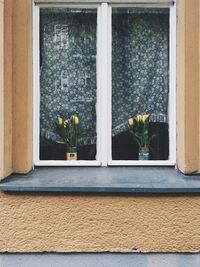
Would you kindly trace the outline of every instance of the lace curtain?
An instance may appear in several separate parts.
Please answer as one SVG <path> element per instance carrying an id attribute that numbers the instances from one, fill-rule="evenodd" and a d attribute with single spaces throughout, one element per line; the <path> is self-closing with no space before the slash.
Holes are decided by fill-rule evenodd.
<path id="1" fill-rule="evenodd" d="M 57 9 L 41 9 L 40 24 L 40 42 L 41 48 L 40 55 L 41 73 L 40 82 L 41 86 L 40 91 L 40 126 L 41 140 L 49 139 L 56 140 L 55 127 L 55 121 L 58 116 L 62 116 L 67 117 L 73 114 L 78 115 L 81 121 L 82 126 L 90 129 L 90 137 L 86 142 L 94 144 L 96 136 L 96 33 L 97 15 L 96 10 L 83 10 Z M 154 119 L 167 121 L 168 112 L 169 68 L 169 61 L 168 57 L 169 53 L 169 14 L 167 9 L 147 9 L 113 8 L 112 25 L 112 132 L 113 136 L 127 129 L 127 119 L 131 116 L 143 113 L 154 114 Z"/>

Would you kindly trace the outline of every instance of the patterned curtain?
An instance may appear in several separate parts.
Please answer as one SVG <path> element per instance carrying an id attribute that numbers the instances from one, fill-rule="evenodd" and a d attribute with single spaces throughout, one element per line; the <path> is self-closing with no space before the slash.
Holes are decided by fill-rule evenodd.
<path id="1" fill-rule="evenodd" d="M 152 120 L 167 122 L 168 107 L 169 77 L 169 25 L 169 10 L 161 9 L 162 10 L 117 8 L 113 10 L 112 59 L 112 101 L 113 135 L 125 129 L 127 124 L 127 119 L 131 116 L 136 115 L 141 113 L 152 114 Z"/>
<path id="2" fill-rule="evenodd" d="M 83 128 L 89 129 L 90 137 L 86 143 L 94 143 L 96 136 L 96 47 L 96 34 L 97 14 L 96 10 L 78 9 L 57 9 L 41 9 L 40 25 L 41 61 L 40 94 L 40 126 L 41 140 L 49 139 L 56 140 L 55 127 L 55 120 L 60 116 L 65 117 L 69 117 L 73 114 L 79 116 Z"/>
<path id="3" fill-rule="evenodd" d="M 49 139 L 56 140 L 55 127 L 55 121 L 58 116 L 62 116 L 67 117 L 74 114 L 79 116 L 83 127 L 90 128 L 90 137 L 86 143 L 95 143 L 96 133 L 96 31 L 97 15 L 96 10 L 78 9 L 74 10 L 66 9 L 53 9 L 41 9 L 40 24 L 40 42 L 41 48 L 40 61 L 41 65 L 40 90 L 40 126 L 41 140 Z M 113 8 L 112 25 L 112 117 L 113 136 L 125 130 L 127 126 L 127 119 L 131 116 L 140 113 L 145 113 L 154 114 L 154 119 L 167 121 L 168 111 L 169 72 L 168 74 L 169 64 L 168 56 L 169 54 L 169 13 L 167 9 L 145 9 L 123 8 Z"/>

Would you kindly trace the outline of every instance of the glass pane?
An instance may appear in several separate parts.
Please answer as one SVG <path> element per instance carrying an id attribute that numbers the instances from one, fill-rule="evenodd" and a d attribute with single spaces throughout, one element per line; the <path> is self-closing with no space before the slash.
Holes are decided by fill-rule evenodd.
<path id="1" fill-rule="evenodd" d="M 167 160 L 169 156 L 168 110 L 169 78 L 169 9 L 119 8 L 113 8 L 112 21 L 112 160 L 135 160 L 140 159 L 163 160 Z M 139 115 L 150 115 L 148 116 L 136 117 Z M 144 153 L 141 153 L 139 158 L 139 151 Z"/>
<path id="2" fill-rule="evenodd" d="M 97 13 L 96 9 L 44 8 L 40 12 L 40 160 L 65 160 L 67 156 L 69 160 L 96 160 L 96 55 L 96 35 Z M 66 156 L 66 152 L 71 153 Z"/>

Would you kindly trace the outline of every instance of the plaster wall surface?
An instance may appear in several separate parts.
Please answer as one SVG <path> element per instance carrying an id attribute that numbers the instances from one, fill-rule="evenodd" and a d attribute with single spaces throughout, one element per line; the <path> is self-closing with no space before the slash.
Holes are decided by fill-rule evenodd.
<path id="1" fill-rule="evenodd" d="M 0 135 L 0 177 L 7 176 L 12 173 L 12 5 L 11 0 L 4 1 L 2 0 L 0 2 L 0 130 L 1 128 Z"/>
<path id="2" fill-rule="evenodd" d="M 12 0 L 6 0 L 4 3 L 4 7 L 5 11 L 4 16 L 4 30 L 5 28 L 4 35 L 4 55 L 5 59 L 4 66 L 4 117 L 4 136 L 5 134 L 4 143 L 4 159 L 5 157 L 4 166 L 4 175 L 8 175 L 13 172 L 12 171 L 12 84 L 12 30 Z"/>
<path id="3" fill-rule="evenodd" d="M 185 0 L 177 0 L 177 63 L 176 67 L 177 71 L 176 73 L 177 79 L 177 107 L 176 105 L 177 113 L 177 166 L 182 172 L 191 173 L 200 172 L 200 163 L 199 150 L 200 146 L 199 131 L 199 119 L 194 119 L 194 114 L 198 114 L 199 110 L 199 63 L 200 65 L 199 56 L 199 49 L 200 45 L 199 40 L 199 0 L 193 0 L 189 1 Z"/>
<path id="4" fill-rule="evenodd" d="M 81 196 L 65 195 L 14 195 L 1 193 L 0 196 L 0 208 L 1 212 L 0 221 L 0 252 L 19 252 L 123 252 L 169 252 L 186 251 L 195 252 L 200 251 L 200 196 L 162 196 L 158 197 L 148 196 L 111 196 L 85 195 Z"/>
<path id="5" fill-rule="evenodd" d="M 3 22 L 4 14 L 4 2 L 1 0 L 0 3 L 0 123 L 1 127 L 0 136 L 0 177 L 4 176 L 4 41 L 3 43 L 4 35 L 4 20 Z"/>
<path id="6" fill-rule="evenodd" d="M 12 50 L 13 58 L 12 56 L 13 66 L 13 77 L 12 100 L 13 110 L 12 123 L 13 127 L 12 138 L 13 172 L 25 173 L 29 171 L 32 167 L 32 97 L 32 24 L 32 0 L 20 0 L 14 1 L 12 0 L 12 29 L 13 45 Z"/>
<path id="7" fill-rule="evenodd" d="M 195 252 L 200 251 L 200 196 L 133 196 L 57 195 L 34 195 L 6 194 L 0 193 L 0 252 L 40 252 L 44 251 L 69 252 L 104 252 L 108 251 L 115 252 L 175 252 L 179 251 Z M 10 111 L 12 107 L 12 126 L 9 126 L 12 132 L 12 171 L 23 173 L 29 171 L 32 167 L 32 66 L 31 45 L 32 35 L 31 14 L 32 2 L 28 0 L 7 1 L 7 6 L 0 0 L 0 126 L 3 131 L 0 131 L 0 177 L 5 176 L 5 161 L 9 169 L 11 165 L 10 148 L 4 153 L 4 104 Z M 199 70 L 198 48 L 196 43 L 199 30 L 198 0 L 178 0 L 178 57 L 177 61 L 178 67 L 178 86 L 177 90 L 178 96 L 177 108 L 178 112 L 177 128 L 178 136 L 178 166 L 183 171 L 189 172 L 198 171 L 199 146 L 198 133 L 198 119 L 194 120 L 194 115 L 198 110 L 199 104 L 197 100 L 199 96 L 198 76 L 195 72 Z M 4 44 L 2 40 L 4 32 L 3 9 L 9 10 L 11 3 L 13 8 L 10 16 L 12 23 L 7 25 L 12 32 L 6 30 L 8 42 L 12 42 L 12 51 L 7 48 L 8 57 L 4 57 Z M 12 94 L 12 99 L 5 103 L 4 86 L 4 59 L 12 56 L 12 70 L 6 79 L 12 75 L 12 85 L 7 82 L 6 88 L 11 88 L 7 95 Z"/>

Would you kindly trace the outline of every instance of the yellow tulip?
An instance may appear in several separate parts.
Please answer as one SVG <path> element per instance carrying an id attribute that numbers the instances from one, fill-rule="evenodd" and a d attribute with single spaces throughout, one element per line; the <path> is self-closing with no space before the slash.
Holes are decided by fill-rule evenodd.
<path id="1" fill-rule="evenodd" d="M 75 125 L 76 123 L 76 125 L 79 124 L 79 120 L 77 116 L 73 115 L 72 114 L 71 118 Z"/>
<path id="2" fill-rule="evenodd" d="M 131 126 L 134 124 L 134 119 L 133 118 L 129 118 L 128 121 L 128 125 Z"/>
<path id="3" fill-rule="evenodd" d="M 68 120 L 65 120 L 64 123 L 64 127 L 65 129 L 68 123 Z"/>
<path id="4" fill-rule="evenodd" d="M 145 122 L 149 117 L 149 115 L 147 114 L 143 115 L 142 116 L 142 121 Z"/>
<path id="5" fill-rule="evenodd" d="M 58 120 L 58 125 L 62 125 L 63 121 L 61 117 L 59 117 Z"/>
<path id="6" fill-rule="evenodd" d="M 140 115 L 137 115 L 137 121 L 140 122 L 142 121 L 142 115 L 138 114 Z"/>

